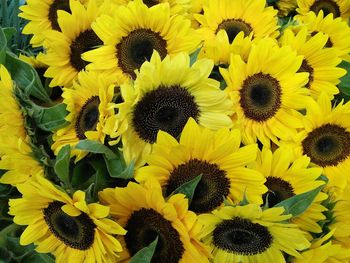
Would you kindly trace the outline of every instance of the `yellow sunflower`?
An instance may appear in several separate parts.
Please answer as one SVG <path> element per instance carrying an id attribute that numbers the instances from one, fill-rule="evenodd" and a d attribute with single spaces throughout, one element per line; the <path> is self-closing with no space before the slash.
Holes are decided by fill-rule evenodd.
<path id="1" fill-rule="evenodd" d="M 183 194 L 176 194 L 165 200 L 162 194 L 161 188 L 158 182 L 154 180 L 149 180 L 142 185 L 131 182 L 125 188 L 105 189 L 99 193 L 99 197 L 102 203 L 110 207 L 110 213 L 117 221 L 122 226 L 127 230 L 126 236 L 120 237 L 120 241 L 125 249 L 120 255 L 117 262 L 129 262 L 130 257 L 149 244 L 158 236 L 158 243 L 151 262 L 185 263 L 208 262 L 208 252 L 206 247 L 200 242 L 198 237 L 201 231 L 201 226 L 197 222 L 197 217 L 195 213 L 188 210 L 188 201 Z"/>
<path id="2" fill-rule="evenodd" d="M 198 121 L 200 125 L 207 127 L 214 130 L 224 127 L 228 127 L 232 126 L 232 122 L 229 116 L 232 112 L 232 104 L 225 92 L 220 90 L 218 82 L 208 77 L 213 67 L 213 62 L 207 59 L 198 60 L 190 67 L 190 57 L 184 53 L 171 57 L 168 56 L 162 61 L 159 54 L 155 52 L 150 61 L 143 64 L 134 83 L 121 85 L 121 92 L 124 102 L 118 105 L 119 110 L 118 114 L 119 120 L 118 132 L 122 133 L 123 151 L 124 157 L 127 163 L 134 161 L 138 167 L 143 164 L 145 154 L 149 153 L 159 130 L 163 130 L 175 137 L 179 136 L 188 119 L 191 117 Z"/>
<path id="3" fill-rule="evenodd" d="M 85 193 L 79 190 L 75 192 L 72 199 L 68 194 L 58 189 L 51 182 L 41 177 L 37 177 L 25 184 L 17 185 L 18 191 L 22 193 L 22 198 L 9 200 L 9 214 L 14 216 L 14 223 L 27 226 L 20 238 L 20 244 L 24 246 L 33 243 L 36 245 L 36 250 L 40 253 L 52 253 L 56 258 L 56 262 L 61 263 L 103 262 L 104 263 L 115 262 L 119 252 L 122 252 L 122 246 L 114 235 L 125 235 L 126 231 L 117 223 L 107 218 L 109 215 L 109 208 L 98 203 L 87 204 L 85 200 Z"/>
<path id="4" fill-rule="evenodd" d="M 268 147 L 271 139 L 274 143 L 279 144 L 277 138 L 285 140 L 291 139 L 296 133 L 296 128 L 303 128 L 302 119 L 302 115 L 296 111 L 302 109 L 312 100 L 309 94 L 309 90 L 303 87 L 307 83 L 308 77 L 308 73 L 297 73 L 302 63 L 302 56 L 297 56 L 290 47 L 284 47 L 280 48 L 268 39 L 257 41 L 259 42 L 251 48 L 247 62 L 246 64 L 239 55 L 233 55 L 228 69 L 219 69 L 228 86 L 226 90 L 229 94 L 234 104 L 234 127 L 238 127 L 241 131 L 244 144 L 256 143 L 257 139 L 264 145 Z"/>
<path id="5" fill-rule="evenodd" d="M 15 97 L 14 90 L 14 84 L 9 73 L 3 65 L 0 65 L 0 102 L 2 106 L 0 109 L 0 166 L 0 170 L 7 170 L 0 178 L 0 183 L 5 184 L 10 184 L 14 185 L 26 182 L 28 178 L 43 170 L 43 168 L 35 158 L 29 143 L 29 138 L 26 130 L 24 126 L 24 118 L 20 106 Z"/>
<path id="6" fill-rule="evenodd" d="M 230 131 L 227 127 L 214 132 L 208 129 L 202 128 L 191 118 L 184 128 L 178 143 L 175 138 L 164 132 L 160 131 L 158 134 L 157 141 L 154 145 L 152 153 L 146 159 L 148 165 L 140 168 L 135 173 L 135 179 L 139 181 L 143 181 L 149 178 L 154 178 L 159 181 L 167 196 L 183 184 L 193 179 L 199 175 L 203 175 L 195 191 L 193 199 L 189 207 L 189 209 L 197 213 L 206 213 L 210 212 L 223 204 L 225 198 L 231 199 L 234 203 L 238 203 L 244 199 L 244 195 L 250 202 L 261 204 L 262 200 L 261 196 L 268 190 L 264 185 L 265 179 L 259 172 L 245 167 L 248 164 L 256 160 L 257 146 L 256 144 L 240 147 L 241 143 L 240 133 L 237 129 Z"/>
<path id="7" fill-rule="evenodd" d="M 134 79 L 136 78 L 135 70 L 140 68 L 142 64 L 150 59 L 154 49 L 158 52 L 163 59 L 168 54 L 173 55 L 182 51 L 191 52 L 195 50 L 199 44 L 200 40 L 194 29 L 190 28 L 190 20 L 180 15 L 171 15 L 170 8 L 168 3 L 159 4 L 149 8 L 139 0 L 129 2 L 126 6 L 119 6 L 115 11 L 113 17 L 105 15 L 98 18 L 92 27 L 100 39 L 104 41 L 104 46 L 88 52 L 83 55 L 83 59 L 92 62 L 91 69 L 107 71 L 110 75 L 117 77 L 122 74 L 125 80 L 130 77 Z"/>
<path id="8" fill-rule="evenodd" d="M 317 167 L 309 168 L 310 160 L 308 157 L 304 156 L 294 159 L 291 151 L 287 148 L 281 148 L 272 153 L 270 149 L 264 148 L 258 154 L 257 160 L 253 167 L 256 170 L 262 173 L 266 178 L 265 184 L 269 191 L 263 195 L 263 200 L 268 202 L 269 207 L 273 207 L 278 203 L 294 196 L 300 194 L 310 191 L 324 184 L 325 181 L 317 180 L 321 175 L 322 169 Z M 318 223 L 320 221 L 327 218 L 321 213 L 328 209 L 321 205 L 321 202 L 327 199 L 327 195 L 323 193 L 319 193 L 319 194 L 312 204 L 304 213 L 297 217 L 291 221 L 296 224 L 303 230 L 318 233 L 322 232 L 322 229 Z"/>
<path id="9" fill-rule="evenodd" d="M 328 14 L 328 15 L 324 17 L 322 9 L 317 15 L 313 12 L 309 12 L 303 16 L 296 16 L 296 18 L 299 22 L 307 27 L 312 36 L 320 31 L 329 37 L 325 47 L 331 47 L 337 50 L 337 55 L 341 58 L 347 61 L 350 61 L 350 28 L 348 24 L 340 18 L 336 18 L 334 19 L 332 14 Z"/>
<path id="10" fill-rule="evenodd" d="M 54 143 L 51 145 L 56 155 L 63 146 L 70 145 L 73 147 L 81 140 L 87 139 L 99 141 L 103 143 L 106 135 L 104 127 L 107 120 L 114 115 L 115 104 L 112 102 L 114 94 L 114 88 L 107 76 L 99 74 L 95 72 L 86 72 L 84 71 L 78 74 L 77 80 L 73 84 L 73 88 L 64 88 L 62 96 L 64 98 L 63 103 L 67 104 L 67 109 L 69 112 L 66 119 L 70 124 L 56 131 L 53 137 Z M 76 162 L 83 158 L 87 155 L 87 152 L 73 148 L 72 155 L 77 157 Z"/>
<path id="11" fill-rule="evenodd" d="M 57 11 L 62 10 L 70 12 L 70 1 L 76 2 L 79 0 L 27 0 L 26 5 L 22 5 L 19 9 L 23 12 L 18 15 L 30 22 L 23 28 L 22 34 L 34 34 L 30 41 L 31 44 L 35 47 L 41 46 L 44 42 L 45 38 L 45 31 L 50 29 L 59 31 L 61 30 L 57 20 Z M 85 3 L 88 0 L 80 0 L 79 2 Z"/>
<path id="12" fill-rule="evenodd" d="M 272 4 L 273 7 L 278 10 L 278 15 L 284 17 L 282 16 L 287 16 L 294 11 L 297 6 L 297 0 L 278 0 Z"/>
<path id="13" fill-rule="evenodd" d="M 243 31 L 245 36 L 252 34 L 253 38 L 276 37 L 278 36 L 277 11 L 270 7 L 265 7 L 267 1 L 263 0 L 212 0 L 203 6 L 204 15 L 196 14 L 195 17 L 201 25 L 201 29 L 198 29 L 204 39 L 213 39 L 220 30 L 226 30 L 229 40 L 231 43 L 239 32 Z"/>
<path id="14" fill-rule="evenodd" d="M 299 251 L 309 248 L 310 244 L 305 237 L 305 233 L 294 224 L 287 223 L 286 220 L 290 218 L 290 215 L 283 215 L 284 211 L 284 207 L 273 208 L 262 210 L 258 205 L 252 204 L 242 206 L 226 206 L 220 209 L 212 211 L 212 214 L 203 214 L 199 216 L 199 221 L 205 225 L 202 231 L 202 236 L 204 243 L 210 246 L 214 258 L 213 263 L 231 262 L 235 263 L 242 262 L 266 262 L 285 263 L 284 253 L 291 255 L 295 257 L 300 257 Z"/>
<path id="15" fill-rule="evenodd" d="M 340 81 L 339 78 L 346 74 L 346 70 L 336 67 L 342 61 L 337 55 L 337 51 L 333 48 L 324 48 L 328 40 L 327 36 L 321 33 L 317 33 L 317 34 L 308 38 L 308 32 L 306 27 L 304 27 L 295 35 L 291 29 L 286 29 L 280 41 L 282 45 L 287 45 L 291 46 L 293 50 L 297 52 L 298 55 L 303 55 L 304 57 L 302 64 L 298 72 L 309 72 L 309 80 L 305 87 L 310 89 L 311 94 L 316 98 L 324 91 L 331 99 L 332 97 L 340 92 L 336 86 Z"/>
<path id="16" fill-rule="evenodd" d="M 346 104 L 340 103 L 334 108 L 332 108 L 331 100 L 325 94 L 321 94 L 317 102 L 310 103 L 304 122 L 304 127 L 295 139 L 297 141 L 293 146 L 298 155 L 307 155 L 313 164 L 323 168 L 323 173 L 328 177 L 329 181 L 327 187 L 335 187 L 340 189 L 344 189 L 347 183 L 350 182 L 350 153 L 350 101 Z"/>
<path id="17" fill-rule="evenodd" d="M 86 8 L 78 1 L 71 1 L 70 6 L 71 14 L 64 11 L 58 11 L 58 16 L 57 20 L 62 32 L 54 30 L 50 30 L 45 33 L 46 40 L 44 46 L 47 48 L 45 56 L 43 56 L 42 61 L 50 67 L 46 71 L 44 76 L 52 79 L 50 83 L 50 87 L 59 86 L 67 86 L 72 84 L 72 82 L 80 71 L 84 70 L 88 63 L 82 59 L 81 55 L 85 52 L 103 44 L 103 43 L 94 32 L 91 28 L 91 24 L 100 13 L 95 0 L 90 0 Z"/>
<path id="18" fill-rule="evenodd" d="M 298 5 L 297 12 L 302 15 L 306 15 L 307 13 L 311 11 L 317 14 L 322 10 L 325 16 L 332 13 L 334 17 L 334 18 L 341 17 L 345 21 L 347 22 L 350 16 L 350 0 L 297 0 Z"/>

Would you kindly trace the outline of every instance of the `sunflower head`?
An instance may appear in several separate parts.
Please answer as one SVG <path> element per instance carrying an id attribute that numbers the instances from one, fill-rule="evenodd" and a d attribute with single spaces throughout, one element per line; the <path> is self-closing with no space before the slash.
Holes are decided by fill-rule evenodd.
<path id="1" fill-rule="evenodd" d="M 329 15 L 327 14 L 332 14 L 334 18 L 340 17 L 345 21 L 349 20 L 350 14 L 350 1 L 348 0 L 298 0 L 297 3 L 298 4 L 298 8 L 296 9 L 299 14 L 304 15 L 311 11 L 315 13 L 316 14 L 320 13 L 322 11 L 325 16 Z"/>

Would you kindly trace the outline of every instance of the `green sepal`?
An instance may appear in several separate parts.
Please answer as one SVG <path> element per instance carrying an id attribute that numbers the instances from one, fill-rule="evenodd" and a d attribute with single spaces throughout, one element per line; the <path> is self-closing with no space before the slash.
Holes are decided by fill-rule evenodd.
<path id="1" fill-rule="evenodd" d="M 198 185 L 198 184 L 202 178 L 202 173 L 191 180 L 183 184 L 173 191 L 169 197 L 176 194 L 181 193 L 185 195 L 189 201 L 189 205 L 190 204 L 193 198 L 196 188 Z"/>
<path id="2" fill-rule="evenodd" d="M 81 150 L 87 151 L 88 152 L 100 154 L 104 154 L 105 155 L 107 159 L 111 159 L 118 158 L 117 154 L 116 154 L 109 148 L 100 142 L 99 141 L 85 140 L 81 140 L 76 146 L 75 148 Z"/>
<path id="3" fill-rule="evenodd" d="M 190 66 L 191 66 L 198 60 L 198 56 L 200 52 L 202 47 L 198 47 L 200 48 L 197 48 L 194 52 L 190 54 Z"/>
<path id="4" fill-rule="evenodd" d="M 139 251 L 130 259 L 129 263 L 150 263 L 154 254 L 155 250 L 157 246 L 158 240 L 158 235 L 155 240 L 146 247 L 143 248 Z"/>

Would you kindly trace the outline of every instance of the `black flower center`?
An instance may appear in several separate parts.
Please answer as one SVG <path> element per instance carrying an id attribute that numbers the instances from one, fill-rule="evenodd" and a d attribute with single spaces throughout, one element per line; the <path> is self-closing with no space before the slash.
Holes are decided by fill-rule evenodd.
<path id="1" fill-rule="evenodd" d="M 299 69 L 298 72 L 305 72 L 309 73 L 309 77 L 308 82 L 305 86 L 305 87 L 310 88 L 310 87 L 312 83 L 314 78 L 313 77 L 313 71 L 314 73 L 313 67 L 312 67 L 308 64 L 307 60 L 304 59 L 302 62 L 302 64 Z"/>
<path id="2" fill-rule="evenodd" d="M 290 183 L 281 179 L 282 178 L 274 177 L 267 177 L 267 181 L 266 179 L 265 185 L 268 189 L 268 192 L 263 195 L 264 206 L 265 204 L 267 199 L 269 207 L 272 207 L 281 202 L 289 198 L 294 196 L 294 190 Z"/>
<path id="3" fill-rule="evenodd" d="M 51 23 L 52 30 L 53 29 L 58 31 L 62 31 L 61 30 L 57 21 L 57 11 L 59 10 L 63 10 L 70 13 L 71 12 L 69 4 L 69 0 L 54 0 L 54 1 L 50 6 L 48 14 L 48 18 Z"/>
<path id="4" fill-rule="evenodd" d="M 125 73 L 129 75 L 134 79 L 136 78 L 135 70 L 140 68 L 145 61 L 149 61 L 151 57 L 154 49 L 158 52 L 162 59 L 167 55 L 167 42 L 160 35 L 160 34 L 149 29 L 136 29 L 121 39 L 120 43 L 118 43 L 116 47 L 117 51 L 118 64 L 121 69 Z"/>
<path id="5" fill-rule="evenodd" d="M 127 231 L 125 238 L 126 246 L 131 255 L 133 255 L 143 248 L 147 246 L 158 236 L 158 241 L 155 252 L 151 261 L 152 263 L 161 262 L 175 263 L 179 262 L 183 255 L 184 251 L 184 247 L 180 239 L 180 236 L 176 229 L 172 226 L 170 221 L 166 220 L 161 214 L 152 209 L 143 208 L 132 213 L 125 227 Z"/>
<path id="6" fill-rule="evenodd" d="M 260 254 L 267 250 L 271 245 L 273 240 L 272 236 L 266 227 L 256 223 L 252 223 L 250 220 L 243 218 L 235 217 L 229 220 L 224 220 L 217 225 L 213 233 L 213 242 L 215 246 L 230 253 L 233 253 L 243 255 L 253 255 Z"/>
<path id="7" fill-rule="evenodd" d="M 61 202 L 55 201 L 50 203 L 48 207 L 43 210 L 44 218 L 51 232 L 60 240 L 65 244 L 70 247 L 76 249 L 82 250 L 86 250 L 90 248 L 94 241 L 95 225 L 88 215 L 82 212 L 79 216 L 73 217 L 63 212 L 61 207 L 65 204 Z"/>
<path id="8" fill-rule="evenodd" d="M 136 105 L 133 114 L 133 125 L 140 138 L 147 142 L 152 143 L 156 141 L 157 134 L 160 129 L 170 134 L 174 137 L 178 137 L 180 134 L 188 119 L 191 117 L 197 120 L 199 116 L 199 110 L 194 98 L 186 89 L 178 86 L 173 86 L 171 87 L 160 87 L 145 94 Z"/>
<path id="9" fill-rule="evenodd" d="M 278 81 L 274 78 L 267 74 L 257 73 L 257 74 L 250 76 L 243 82 L 243 86 L 240 92 L 240 104 L 243 110 L 246 117 L 255 121 L 263 122 L 274 116 L 277 112 L 281 105 L 281 89 Z"/>
<path id="10" fill-rule="evenodd" d="M 310 157 L 312 162 L 322 167 L 329 166 L 335 166 L 350 156 L 350 133 L 344 128 L 340 126 L 332 124 L 327 124 L 315 129 L 308 134 L 306 138 L 302 141 L 303 153 Z"/>
<path id="11" fill-rule="evenodd" d="M 220 169 L 218 165 L 209 163 L 208 162 L 196 159 L 192 159 L 185 163 L 178 166 L 171 173 L 168 182 L 167 181 L 166 195 L 170 195 L 175 190 L 183 184 L 193 179 L 199 175 L 203 175 L 197 186 L 191 203 L 189 209 L 197 213 L 205 213 L 210 212 L 222 204 L 224 200 L 224 198 L 228 196 L 230 187 L 230 181 L 226 176 L 226 172 Z"/>
<path id="12" fill-rule="evenodd" d="M 149 7 L 149 8 L 160 3 L 160 1 L 158 0 L 143 0 L 143 3 Z"/>
<path id="13" fill-rule="evenodd" d="M 333 14 L 334 18 L 338 17 L 341 15 L 339 6 L 338 5 L 335 1 L 331 0 L 316 0 L 310 8 L 310 10 L 318 14 L 320 10 L 322 10 L 324 14 L 324 16 L 326 16 L 331 13 Z"/>
<path id="14" fill-rule="evenodd" d="M 98 108 L 100 103 L 100 101 L 98 96 L 93 96 L 87 100 L 81 109 L 77 118 L 75 128 L 77 136 L 80 139 L 86 139 L 85 132 L 87 131 L 91 131 L 96 130 L 97 125 L 99 118 L 99 112 Z"/>
<path id="15" fill-rule="evenodd" d="M 253 29 L 252 29 L 251 25 L 240 19 L 227 19 L 229 20 L 225 20 L 220 24 L 218 26 L 216 32 L 217 33 L 221 30 L 225 30 L 228 36 L 230 43 L 231 43 L 240 32 L 243 31 L 245 36 L 249 36 Z"/>
<path id="16" fill-rule="evenodd" d="M 78 71 L 80 71 L 84 69 L 87 64 L 88 66 L 88 62 L 82 60 L 81 56 L 83 53 L 93 49 L 95 47 L 99 45 L 102 45 L 103 43 L 98 37 L 93 30 L 89 29 L 80 33 L 72 43 L 71 42 L 70 49 L 71 50 L 70 59 L 71 65 Z"/>

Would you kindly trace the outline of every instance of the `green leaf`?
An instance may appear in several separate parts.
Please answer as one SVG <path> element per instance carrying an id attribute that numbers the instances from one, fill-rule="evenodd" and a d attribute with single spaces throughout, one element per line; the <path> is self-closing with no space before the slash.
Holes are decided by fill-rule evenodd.
<path id="1" fill-rule="evenodd" d="M 111 178 L 127 179 L 125 180 L 132 179 L 134 176 L 134 161 L 133 161 L 127 166 L 122 158 L 118 157 L 118 158 L 109 159 L 105 158 L 105 162 L 109 173 Z"/>
<path id="2" fill-rule="evenodd" d="M 284 207 L 285 209 L 285 214 L 290 214 L 293 216 L 291 217 L 296 217 L 303 213 L 305 211 L 306 211 L 320 191 L 323 189 L 324 185 L 322 185 L 315 189 L 298 195 L 296 195 L 281 202 L 275 205 L 274 207 Z"/>
<path id="3" fill-rule="evenodd" d="M 154 253 L 158 242 L 158 235 L 155 240 L 146 247 L 143 248 L 134 255 L 129 262 L 130 263 L 150 263 L 152 259 Z"/>
<path id="4" fill-rule="evenodd" d="M 65 119 L 68 113 L 66 109 L 66 105 L 62 103 L 49 108 L 44 108 L 38 106 L 34 108 L 38 111 L 34 115 L 35 120 L 39 128 L 46 131 L 54 131 L 68 124 L 68 123 Z"/>
<path id="5" fill-rule="evenodd" d="M 103 154 L 105 155 L 107 159 L 112 159 L 117 158 L 117 155 L 109 148 L 103 144 L 98 141 L 86 140 L 82 140 L 76 145 L 76 149 L 84 150 L 93 153 Z"/>
<path id="6" fill-rule="evenodd" d="M 2 28 L 0 28 L 0 65 L 3 64 L 5 64 L 6 56 L 7 44 L 7 40 Z"/>
<path id="7" fill-rule="evenodd" d="M 70 186 L 71 185 L 70 180 L 70 175 L 69 171 L 70 163 L 70 158 L 71 150 L 70 145 L 65 145 L 59 152 L 57 156 L 56 161 L 54 166 L 54 170 L 56 174 L 59 178 L 66 186 Z"/>
<path id="8" fill-rule="evenodd" d="M 346 96 L 350 96 L 350 63 L 345 61 L 343 61 L 337 66 L 344 69 L 347 71 L 347 74 L 340 78 L 340 83 L 338 84 L 339 90 L 340 88 L 341 93 L 345 94 Z"/>
<path id="9" fill-rule="evenodd" d="M 197 61 L 199 53 L 200 53 L 202 47 L 200 47 L 195 50 L 197 51 L 195 51 L 191 54 L 190 55 L 190 66 L 191 66 Z"/>
<path id="10" fill-rule="evenodd" d="M 33 253 L 28 256 L 24 258 L 23 258 L 22 262 L 25 263 L 54 263 L 55 261 L 53 257 L 48 254 L 44 254 L 38 253 L 34 251 Z"/>
<path id="11" fill-rule="evenodd" d="M 172 192 L 171 196 L 175 194 L 180 193 L 185 194 L 188 199 L 190 204 L 192 200 L 197 186 L 200 181 L 202 178 L 202 173 L 191 180 L 183 184 Z"/>
<path id="12" fill-rule="evenodd" d="M 3 31 L 8 42 L 17 32 L 17 30 L 13 27 L 6 27 L 8 28 L 3 28 Z"/>

